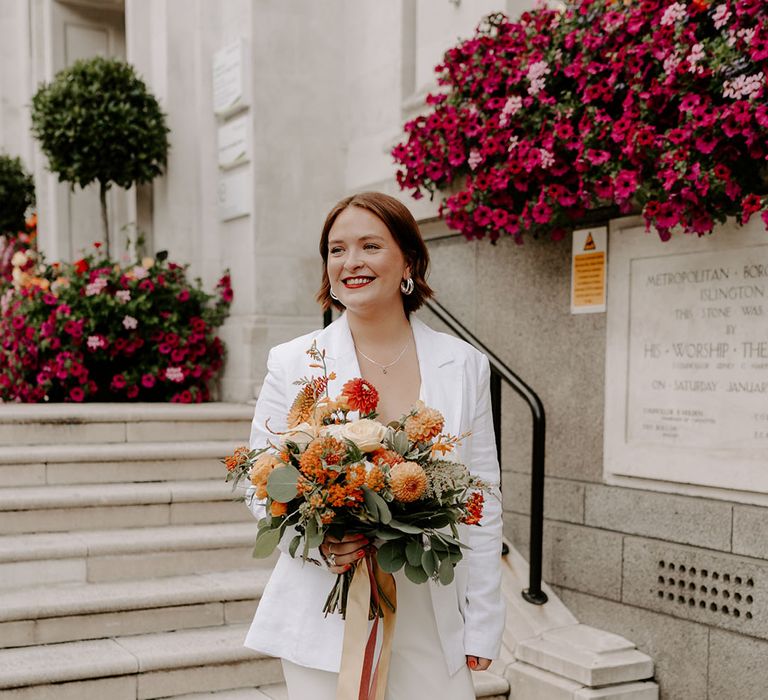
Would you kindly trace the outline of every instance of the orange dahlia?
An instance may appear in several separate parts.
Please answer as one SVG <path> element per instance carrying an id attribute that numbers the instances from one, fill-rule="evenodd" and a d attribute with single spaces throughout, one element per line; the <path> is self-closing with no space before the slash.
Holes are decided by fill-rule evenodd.
<path id="1" fill-rule="evenodd" d="M 440 412 L 419 402 L 415 415 L 407 417 L 404 426 L 409 440 L 417 442 L 425 442 L 435 437 L 441 433 L 444 425 L 444 418 Z"/>
<path id="2" fill-rule="evenodd" d="M 375 411 L 378 403 L 379 397 L 377 390 L 372 384 L 361 378 L 355 378 L 345 383 L 342 388 L 342 397 L 351 410 L 358 410 L 362 414 L 367 414 Z"/>
<path id="3" fill-rule="evenodd" d="M 390 473 L 390 484 L 393 495 L 396 500 L 403 502 L 412 502 L 420 499 L 426 490 L 428 483 L 427 476 L 422 467 L 418 464 L 414 462 L 403 462 L 394 466 Z"/>

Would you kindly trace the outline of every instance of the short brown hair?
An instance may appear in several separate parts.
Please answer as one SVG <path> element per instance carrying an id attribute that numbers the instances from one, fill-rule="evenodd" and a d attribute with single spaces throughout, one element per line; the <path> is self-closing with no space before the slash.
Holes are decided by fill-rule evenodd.
<path id="1" fill-rule="evenodd" d="M 417 223 L 407 207 L 394 197 L 379 192 L 363 192 L 341 199 L 331 210 L 327 216 L 322 230 L 319 247 L 323 263 L 321 286 L 316 298 L 322 306 L 324 311 L 333 306 L 339 310 L 344 310 L 344 305 L 330 297 L 331 286 L 327 271 L 329 233 L 339 214 L 349 206 L 355 206 L 369 211 L 376 216 L 386 225 L 402 252 L 409 266 L 414 285 L 413 292 L 409 295 L 402 295 L 406 316 L 421 307 L 424 302 L 435 294 L 426 281 L 429 264 L 429 253 L 420 233 Z"/>

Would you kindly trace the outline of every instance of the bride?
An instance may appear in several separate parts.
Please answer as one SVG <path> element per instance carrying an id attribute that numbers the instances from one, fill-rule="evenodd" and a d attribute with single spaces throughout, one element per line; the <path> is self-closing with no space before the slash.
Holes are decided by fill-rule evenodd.
<path id="1" fill-rule="evenodd" d="M 333 306 L 344 313 L 328 327 L 274 347 L 269 354 L 266 376 L 256 406 L 251 435 L 251 448 L 263 447 L 271 435 L 264 426 L 268 418 L 273 431 L 285 431 L 285 419 L 296 391 L 293 381 L 307 374 L 307 350 L 314 340 L 326 353 L 329 372 L 335 372 L 337 388 L 358 375 L 372 383 L 379 391 L 378 418 L 385 424 L 406 414 L 419 399 L 445 416 L 445 431 L 455 435 L 471 431 L 454 457 L 487 482 L 500 483 L 490 404 L 488 357 L 457 338 L 432 330 L 412 315 L 433 293 L 426 281 L 429 257 L 415 221 L 405 205 L 387 195 L 370 192 L 344 198 L 328 213 L 319 242 L 324 271 L 318 298 L 324 309 Z M 397 611 L 386 699 L 439 698 L 443 700 L 468 700 L 475 697 L 470 670 L 484 671 L 499 652 L 504 625 L 504 609 L 500 594 L 501 504 L 498 492 L 487 498 L 481 527 L 461 527 L 461 539 L 471 547 L 456 567 L 454 582 L 446 586 L 431 581 L 418 586 L 396 572 Z M 311 555 L 315 566 L 289 556 L 285 536 L 280 545 L 282 552 L 262 597 L 244 645 L 281 659 L 290 700 L 331 700 L 335 697 L 345 623 L 339 615 L 322 616 L 323 604 L 337 574 L 349 569 L 370 543 L 362 536 L 347 535 L 340 540 L 327 538 Z M 250 497 L 249 502 L 256 518 L 264 517 L 264 504 Z"/>

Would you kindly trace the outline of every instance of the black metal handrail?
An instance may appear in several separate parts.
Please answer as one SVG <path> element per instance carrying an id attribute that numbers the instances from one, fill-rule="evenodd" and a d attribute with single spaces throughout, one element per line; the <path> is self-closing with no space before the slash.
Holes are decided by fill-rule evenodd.
<path id="1" fill-rule="evenodd" d="M 533 430 L 531 472 L 531 500 L 529 562 L 529 588 L 522 590 L 522 597 L 530 603 L 540 605 L 547 602 L 548 597 L 541 587 L 542 575 L 543 520 L 546 424 L 543 404 L 538 395 L 491 350 L 484 344 L 443 306 L 435 300 L 427 300 L 424 305 L 455 334 L 488 356 L 491 370 L 491 397 L 493 421 L 498 459 L 501 461 L 501 395 L 502 381 L 506 382 L 514 391 L 526 401 L 532 413 Z M 323 320 L 324 328 L 332 322 L 332 309 L 324 311 Z"/>

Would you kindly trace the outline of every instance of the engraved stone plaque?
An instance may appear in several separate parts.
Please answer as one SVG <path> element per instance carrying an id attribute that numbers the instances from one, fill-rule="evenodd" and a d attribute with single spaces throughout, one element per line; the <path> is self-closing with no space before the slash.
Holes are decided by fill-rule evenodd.
<path id="1" fill-rule="evenodd" d="M 681 235 L 666 243 L 636 227 L 612 232 L 613 263 L 609 278 L 608 337 L 606 364 L 605 465 L 607 474 L 760 493 L 768 489 L 768 237 L 758 216 L 746 229 L 727 225 L 707 239 Z"/>

